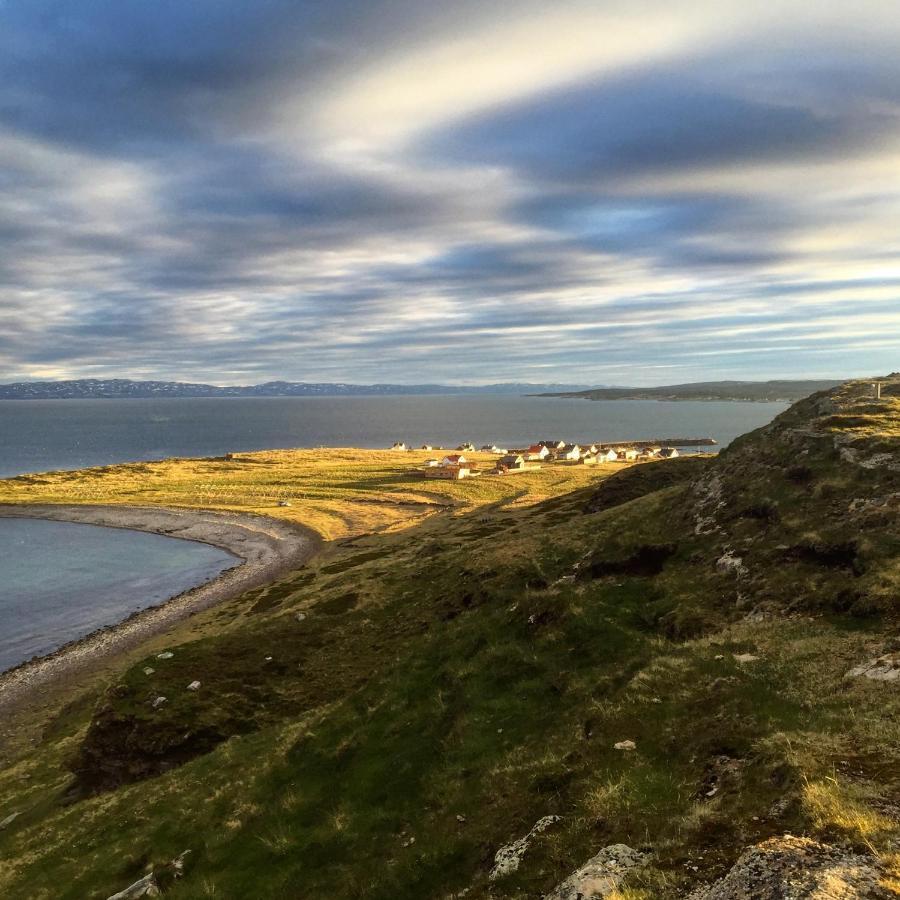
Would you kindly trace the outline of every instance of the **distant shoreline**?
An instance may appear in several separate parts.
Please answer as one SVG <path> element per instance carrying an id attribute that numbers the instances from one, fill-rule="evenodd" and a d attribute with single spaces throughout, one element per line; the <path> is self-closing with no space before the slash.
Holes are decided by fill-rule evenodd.
<path id="1" fill-rule="evenodd" d="M 38 519 L 85 524 L 147 532 L 212 545 L 233 555 L 237 563 L 211 580 L 68 643 L 49 654 L 34 658 L 0 674 L 0 719 L 29 704 L 32 698 L 145 642 L 184 619 L 254 587 L 266 584 L 303 565 L 319 551 L 322 541 L 315 531 L 295 524 L 258 515 L 191 509 L 106 505 L 0 504 L 0 517 Z"/>

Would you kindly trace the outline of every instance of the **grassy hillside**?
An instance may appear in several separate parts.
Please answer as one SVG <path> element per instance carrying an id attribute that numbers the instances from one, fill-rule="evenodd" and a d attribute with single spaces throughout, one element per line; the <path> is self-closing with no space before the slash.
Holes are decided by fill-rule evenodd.
<path id="1" fill-rule="evenodd" d="M 107 897 L 154 869 L 167 897 L 540 898 L 603 847 L 623 843 L 646 854 L 616 895 L 631 900 L 678 897 L 723 875 L 747 846 L 789 832 L 850 849 L 880 866 L 881 897 L 900 892 L 900 682 L 847 674 L 872 660 L 900 658 L 900 377 L 875 404 L 857 383 L 803 401 L 716 457 L 647 464 L 532 505 L 488 506 L 349 540 L 285 580 L 210 610 L 152 646 L 107 686 L 91 688 L 57 713 L 36 744 L 0 772 L 0 817 L 20 813 L 0 834 L 0 896 L 39 898 Z M 515 870 L 491 879 L 496 853 L 549 816 Z"/>

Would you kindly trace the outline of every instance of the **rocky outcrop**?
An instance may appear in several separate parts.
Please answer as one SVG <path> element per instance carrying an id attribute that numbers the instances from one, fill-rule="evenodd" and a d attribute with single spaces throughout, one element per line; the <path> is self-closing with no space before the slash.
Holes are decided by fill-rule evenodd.
<path id="1" fill-rule="evenodd" d="M 544 897 L 544 900 L 600 900 L 609 896 L 620 887 L 625 877 L 629 871 L 643 862 L 645 858 L 644 854 L 624 844 L 616 844 L 604 848 Z"/>
<path id="2" fill-rule="evenodd" d="M 860 664 L 848 671 L 846 677 L 850 678 L 859 677 L 864 677 L 875 681 L 894 682 L 900 683 L 900 657 L 885 655 Z"/>
<path id="3" fill-rule="evenodd" d="M 801 837 L 787 835 L 767 840 L 745 851 L 726 876 L 713 884 L 696 889 L 686 900 L 888 900 L 896 895 L 881 886 L 882 871 L 877 861 L 870 857 Z"/>
<path id="4" fill-rule="evenodd" d="M 500 848 L 495 855 L 494 865 L 488 878 L 494 880 L 517 871 L 524 855 L 535 837 L 560 820 L 558 815 L 548 815 L 538 820 L 530 831 L 523 837 L 511 843 Z"/>
<path id="5" fill-rule="evenodd" d="M 107 900 L 137 900 L 139 898 L 160 896 L 161 892 L 152 871 L 122 891 L 110 896 Z"/>

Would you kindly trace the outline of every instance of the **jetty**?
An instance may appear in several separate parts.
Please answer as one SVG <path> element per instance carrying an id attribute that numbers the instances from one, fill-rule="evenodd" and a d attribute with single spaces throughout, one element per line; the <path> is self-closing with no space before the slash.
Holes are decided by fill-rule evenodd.
<path id="1" fill-rule="evenodd" d="M 672 447 L 713 446 L 719 443 L 711 437 L 695 438 L 670 438 L 658 438 L 647 440 L 636 440 L 613 442 L 603 442 L 601 446 L 615 449 L 629 447 L 641 448 L 653 446 Z"/>

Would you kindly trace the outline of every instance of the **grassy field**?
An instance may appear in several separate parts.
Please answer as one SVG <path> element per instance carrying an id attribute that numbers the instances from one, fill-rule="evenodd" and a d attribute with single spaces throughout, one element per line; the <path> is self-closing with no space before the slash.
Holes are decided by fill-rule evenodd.
<path id="1" fill-rule="evenodd" d="M 104 899 L 153 868 L 170 898 L 537 898 L 603 847 L 620 841 L 648 852 L 648 864 L 630 875 L 617 900 L 674 900 L 725 872 L 745 847 L 775 834 L 804 834 L 869 855 L 884 865 L 883 890 L 900 895 L 900 701 L 896 684 L 846 676 L 860 662 L 897 651 L 899 524 L 891 496 L 900 495 L 900 438 L 894 433 L 900 378 L 882 407 L 865 414 L 857 393 L 798 406 L 717 457 L 640 465 L 584 485 L 533 504 L 513 494 L 396 527 L 343 539 L 308 567 L 185 622 L 121 668 L 109 684 L 88 686 L 48 720 L 38 742 L 0 770 L 0 815 L 21 814 L 0 836 L 0 897 Z M 549 814 L 561 818 L 534 841 L 517 871 L 491 881 L 494 854 Z M 836 424 L 834 417 L 881 416 L 859 433 Z M 183 879 L 174 880 L 170 862 L 187 849 Z M 476 488 L 476 482 L 439 485 L 442 492 Z M 865 465 L 848 463 L 841 450 L 850 448 Z M 614 748 L 622 740 L 635 741 L 631 752 Z"/>
<path id="2" fill-rule="evenodd" d="M 80 471 L 33 474 L 0 481 L 0 503 L 103 503 L 214 508 L 259 513 L 301 523 L 318 531 L 327 540 L 407 526 L 440 511 L 460 512 L 485 505 L 525 506 L 577 488 L 614 473 L 627 464 L 613 463 L 591 466 L 561 463 L 544 465 L 541 469 L 504 476 L 485 475 L 457 482 L 423 478 L 419 470 L 426 459 L 442 454 L 438 451 L 395 452 L 353 449 L 323 449 L 319 450 L 283 450 L 238 454 L 236 459 L 183 459 L 105 466 Z M 492 468 L 498 458 L 487 453 L 465 454 L 483 469 Z"/>

